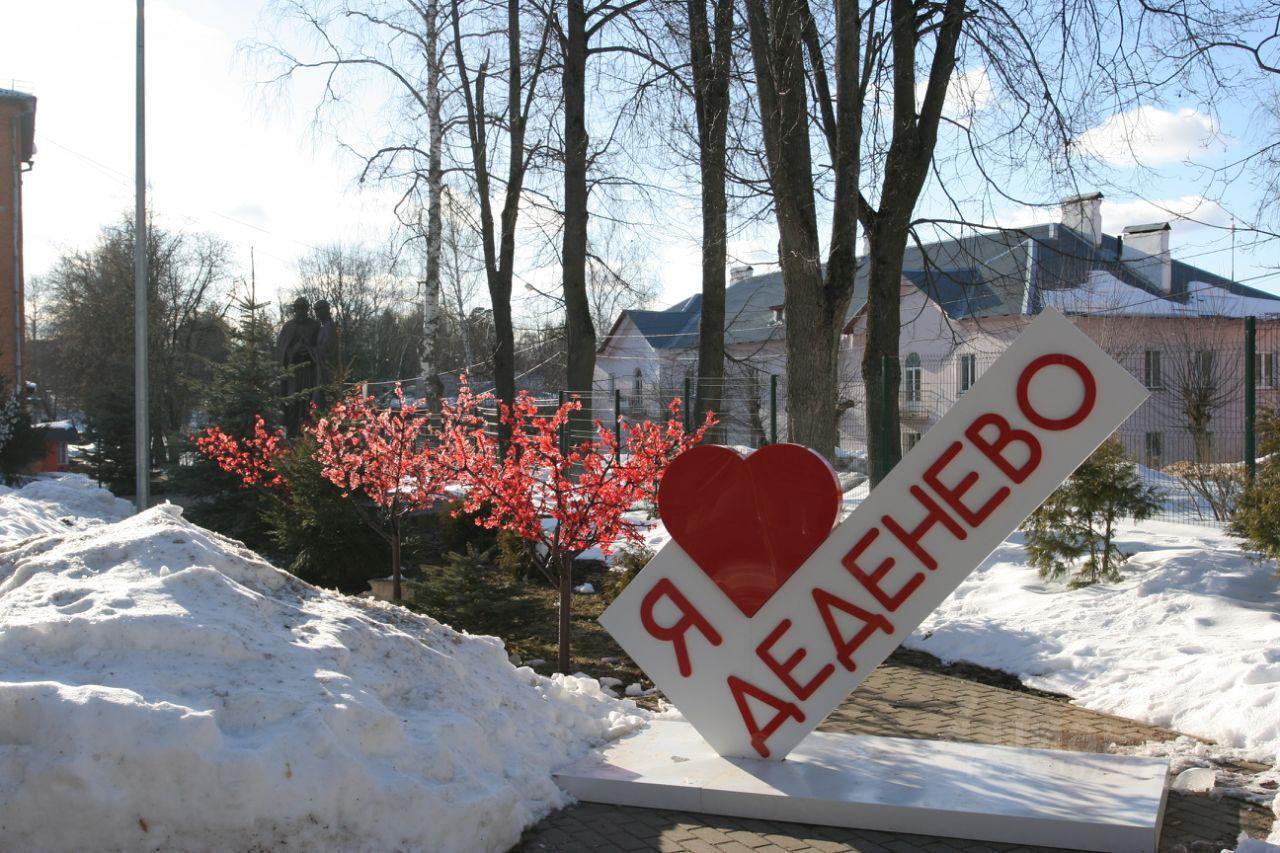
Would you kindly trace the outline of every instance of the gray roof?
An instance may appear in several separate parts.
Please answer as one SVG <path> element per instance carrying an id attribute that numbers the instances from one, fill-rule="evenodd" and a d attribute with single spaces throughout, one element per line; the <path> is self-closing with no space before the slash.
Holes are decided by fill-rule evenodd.
<path id="1" fill-rule="evenodd" d="M 930 297 L 953 319 L 1040 313 L 1044 303 L 1040 293 L 1076 289 L 1087 281 L 1091 272 L 1104 270 L 1136 291 L 1131 305 L 1157 301 L 1167 305 L 1188 303 L 1193 290 L 1273 301 L 1280 314 L 1280 296 L 1251 288 L 1174 258 L 1171 267 L 1171 293 L 1165 294 L 1135 271 L 1130 260 L 1120 261 L 1121 239 L 1103 233 L 1099 247 L 1073 228 L 1056 223 L 983 233 L 921 245 L 911 244 L 904 254 L 903 277 Z M 782 337 L 782 327 L 773 323 L 773 307 L 784 303 L 781 273 L 774 271 L 731 283 L 726 290 L 726 343 L 748 343 Z M 624 311 L 655 349 L 696 347 L 700 315 L 701 295 L 695 295 L 661 311 Z M 859 311 L 866 302 L 868 267 L 861 263 L 846 321 Z M 1130 306 L 1127 313 L 1143 313 Z"/>

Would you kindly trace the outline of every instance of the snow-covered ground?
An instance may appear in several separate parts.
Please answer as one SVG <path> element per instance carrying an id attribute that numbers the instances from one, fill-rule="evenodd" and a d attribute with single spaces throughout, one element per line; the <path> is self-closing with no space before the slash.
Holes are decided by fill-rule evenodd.
<path id="1" fill-rule="evenodd" d="M 1042 581 L 1027 561 L 1020 532 L 1010 537 L 924 622 L 906 644 L 950 661 L 963 660 L 1017 674 L 1030 686 L 1068 694 L 1083 706 L 1164 726 L 1244 750 L 1253 760 L 1280 762 L 1280 587 L 1273 565 L 1252 561 L 1229 536 L 1205 527 L 1149 521 L 1120 528 L 1118 547 L 1133 555 L 1123 567 L 1124 581 L 1071 590 L 1063 584 Z"/>
<path id="2" fill-rule="evenodd" d="M 161 506 L 139 516 L 83 478 L 59 477 L 0 494 L 0 814 L 0 833 L 5 848 L 49 850 L 234 849 L 498 851 L 511 846 L 524 828 L 567 799 L 551 780 L 551 771 L 597 744 L 641 725 L 643 715 L 631 702 L 609 698 L 592 678 L 546 677 L 510 665 L 498 639 L 468 636 L 400 608 L 319 590 L 273 567 L 237 543 L 184 521 L 176 507 Z"/>

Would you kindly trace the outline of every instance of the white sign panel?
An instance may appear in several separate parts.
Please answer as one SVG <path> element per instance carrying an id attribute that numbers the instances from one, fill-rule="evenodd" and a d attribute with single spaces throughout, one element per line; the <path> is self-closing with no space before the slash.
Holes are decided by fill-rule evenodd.
<path id="1" fill-rule="evenodd" d="M 1148 391 L 1058 312 L 1042 313 L 848 518 L 830 530 L 834 515 L 823 508 L 832 473 L 796 456 L 799 447 L 776 445 L 742 460 L 723 448 L 695 448 L 672 464 L 658 502 L 673 536 L 599 620 L 720 755 L 782 759 L 848 695 L 894 648 L 1142 403 Z M 668 518 L 672 505 L 683 509 L 679 520 Z"/>

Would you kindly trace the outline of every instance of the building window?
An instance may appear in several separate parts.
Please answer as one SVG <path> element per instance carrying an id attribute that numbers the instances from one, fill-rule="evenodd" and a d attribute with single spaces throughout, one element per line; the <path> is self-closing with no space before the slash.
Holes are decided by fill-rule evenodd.
<path id="1" fill-rule="evenodd" d="M 781 325 L 784 323 L 785 315 L 784 314 L 785 310 L 784 306 L 772 306 L 772 323 L 775 325 Z"/>
<path id="2" fill-rule="evenodd" d="M 917 353 L 911 352 L 905 360 L 905 368 L 903 376 L 904 384 L 904 401 L 913 403 L 922 401 L 922 378 L 921 359 Z"/>
<path id="3" fill-rule="evenodd" d="M 1157 468 L 1161 467 L 1161 461 L 1163 454 L 1163 434 L 1160 432 L 1145 432 L 1144 451 L 1144 464 L 1148 467 L 1153 468 Z"/>
<path id="4" fill-rule="evenodd" d="M 922 437 L 921 433 L 914 431 L 905 431 L 903 434 L 903 453 L 909 452 L 918 444 Z"/>
<path id="5" fill-rule="evenodd" d="M 1194 353 L 1191 374 L 1192 381 L 1196 386 L 1207 387 L 1213 385 L 1214 355 L 1213 350 L 1199 350 Z"/>
<path id="6" fill-rule="evenodd" d="M 641 415 L 643 410 L 643 376 L 640 368 L 636 368 L 633 375 L 631 391 L 628 402 L 628 410 L 633 418 Z"/>
<path id="7" fill-rule="evenodd" d="M 963 394 L 973 386 L 976 381 L 976 355 L 972 354 L 964 354 L 960 356 L 958 367 L 959 369 L 959 393 Z"/>
<path id="8" fill-rule="evenodd" d="M 1271 353 L 1255 353 L 1254 360 L 1254 376 L 1256 388 L 1276 388 L 1276 353 Z"/>
<path id="9" fill-rule="evenodd" d="M 1162 353 L 1158 351 L 1148 350 L 1144 352 L 1144 384 L 1149 389 L 1155 390 L 1163 388 L 1162 375 Z"/>

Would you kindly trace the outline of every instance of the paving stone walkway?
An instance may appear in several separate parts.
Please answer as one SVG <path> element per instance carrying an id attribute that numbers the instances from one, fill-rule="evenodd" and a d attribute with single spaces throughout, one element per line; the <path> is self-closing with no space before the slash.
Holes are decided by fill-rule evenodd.
<path id="1" fill-rule="evenodd" d="M 876 670 L 820 727 L 825 730 L 1081 751 L 1105 751 L 1110 744 L 1134 744 L 1176 737 L 1174 732 L 1073 706 L 1052 697 L 1013 691 L 912 666 L 892 658 Z M 517 849 L 521 853 L 552 851 L 661 851 L 665 853 L 771 853 L 811 851 L 867 853 L 921 851 L 1026 851 L 1047 849 L 723 817 L 700 814 L 581 803 L 555 813 L 529 831 Z M 1255 837 L 1265 837 L 1272 820 L 1270 811 L 1235 799 L 1170 793 L 1159 850 L 1173 853 L 1230 850 L 1242 829 Z"/>

